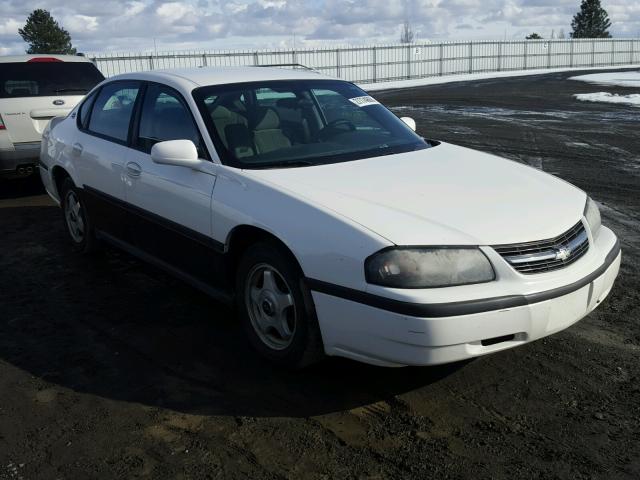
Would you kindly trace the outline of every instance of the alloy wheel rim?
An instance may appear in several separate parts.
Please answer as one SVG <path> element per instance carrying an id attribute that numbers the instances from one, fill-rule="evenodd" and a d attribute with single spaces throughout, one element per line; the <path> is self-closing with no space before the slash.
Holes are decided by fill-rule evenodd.
<path id="1" fill-rule="evenodd" d="M 65 203 L 65 218 L 69 232 L 73 240 L 77 243 L 81 243 L 84 238 L 84 222 L 81 210 L 81 204 L 75 192 L 69 191 L 66 196 Z"/>
<path id="2" fill-rule="evenodd" d="M 253 267 L 248 275 L 245 290 L 245 304 L 254 330 L 262 342 L 271 349 L 278 350 L 284 350 L 292 343 L 296 328 L 296 320 L 295 300 L 287 283 L 282 275 L 273 267 L 267 264 L 258 264 Z"/>

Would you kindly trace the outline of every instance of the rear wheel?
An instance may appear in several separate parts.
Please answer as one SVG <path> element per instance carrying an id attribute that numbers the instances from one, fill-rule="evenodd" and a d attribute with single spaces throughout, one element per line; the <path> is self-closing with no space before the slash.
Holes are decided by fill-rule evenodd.
<path id="1" fill-rule="evenodd" d="M 237 273 L 237 303 L 243 327 L 253 347 L 266 358 L 283 367 L 295 369 L 304 367 L 323 359 L 324 351 L 311 295 L 305 284 L 299 267 L 288 251 L 275 242 L 265 242 L 252 245 L 244 254 L 240 262 Z"/>
<path id="2" fill-rule="evenodd" d="M 83 202 L 79 191 L 69 177 L 63 180 L 60 191 L 61 201 L 61 205 L 63 212 L 65 225 L 69 234 L 70 239 L 74 249 L 79 252 L 88 253 L 96 249 L 96 241 L 93 228 Z"/>

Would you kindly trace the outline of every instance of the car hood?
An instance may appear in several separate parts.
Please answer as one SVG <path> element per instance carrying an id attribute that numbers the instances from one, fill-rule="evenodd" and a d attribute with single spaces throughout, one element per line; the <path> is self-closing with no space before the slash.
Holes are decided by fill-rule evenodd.
<path id="1" fill-rule="evenodd" d="M 586 198 L 585 193 L 560 179 L 530 167 L 492 155 L 441 142 L 437 147 L 402 154 L 378 157 L 349 162 L 309 167 L 247 171 L 251 175 L 344 216 L 398 245 L 490 245 L 525 242 L 552 238 L 571 228 L 582 216 Z"/>

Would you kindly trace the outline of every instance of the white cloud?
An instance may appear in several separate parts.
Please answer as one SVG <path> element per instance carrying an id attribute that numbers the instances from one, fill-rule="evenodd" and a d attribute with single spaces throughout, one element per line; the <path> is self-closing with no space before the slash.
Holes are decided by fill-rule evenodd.
<path id="1" fill-rule="evenodd" d="M 146 7 L 146 3 L 139 1 L 132 1 L 134 2 L 129 2 L 126 9 L 124 13 L 124 16 L 135 16 L 143 12 Z"/>
<path id="2" fill-rule="evenodd" d="M 64 17 L 63 24 L 66 29 L 72 34 L 78 34 L 95 32 L 99 25 L 98 18 L 94 16 L 90 16 L 77 14 Z"/>
<path id="3" fill-rule="evenodd" d="M 14 19 L 10 18 L 6 20 L 5 19 L 4 23 L 0 23 L 0 36 L 18 35 L 18 29 L 22 27 L 23 24 Z"/>
<path id="4" fill-rule="evenodd" d="M 217 49 L 281 47 L 291 45 L 295 33 L 297 45 L 317 46 L 329 43 L 351 44 L 398 42 L 401 23 L 407 18 L 411 21 L 418 40 L 469 39 L 521 38 L 534 31 L 548 37 L 552 30 L 570 32 L 571 18 L 578 8 L 579 0 L 168 0 L 86 0 L 72 4 L 67 0 L 4 0 L 0 23 L 0 43 L 6 51 L 21 53 L 25 47 L 17 33 L 29 12 L 36 8 L 46 8 L 71 34 L 74 45 L 82 51 L 91 52 L 106 50 L 147 51 L 153 48 L 153 38 L 165 50 L 184 48 Z M 627 0 L 603 0 L 603 5 L 610 13 L 613 35 L 637 36 L 640 29 L 640 2 Z"/>

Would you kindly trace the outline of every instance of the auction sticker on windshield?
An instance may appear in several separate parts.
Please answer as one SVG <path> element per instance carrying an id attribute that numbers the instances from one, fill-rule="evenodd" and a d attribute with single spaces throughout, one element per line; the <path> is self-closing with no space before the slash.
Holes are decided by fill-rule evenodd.
<path id="1" fill-rule="evenodd" d="M 364 107 L 366 106 L 379 104 L 380 103 L 370 96 L 362 96 L 358 97 L 350 98 L 349 101 L 360 107 Z"/>

